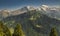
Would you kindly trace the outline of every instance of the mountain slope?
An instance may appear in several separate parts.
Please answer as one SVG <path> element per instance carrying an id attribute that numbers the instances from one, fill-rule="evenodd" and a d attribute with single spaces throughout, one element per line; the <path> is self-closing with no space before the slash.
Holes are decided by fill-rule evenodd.
<path id="1" fill-rule="evenodd" d="M 27 35 L 27 36 L 32 36 L 35 35 L 36 36 L 37 35 L 37 36 L 42 36 L 42 35 L 47 36 L 49 34 L 50 28 L 52 28 L 53 27 L 56 26 L 57 29 L 59 30 L 59 28 L 58 28 L 60 24 L 60 20 L 58 20 L 53 18 L 51 18 L 48 16 L 44 14 L 41 13 L 42 11 L 36 11 L 35 9 L 34 11 L 28 11 L 29 12 L 23 13 L 24 14 L 16 15 L 16 16 L 11 16 L 4 19 L 3 20 L 5 22 L 5 25 L 8 25 L 8 27 L 15 27 L 15 25 L 18 23 L 22 24 L 23 29 Z M 35 35 L 35 34 L 37 34 Z M 59 32 L 59 31 L 58 32 Z"/>

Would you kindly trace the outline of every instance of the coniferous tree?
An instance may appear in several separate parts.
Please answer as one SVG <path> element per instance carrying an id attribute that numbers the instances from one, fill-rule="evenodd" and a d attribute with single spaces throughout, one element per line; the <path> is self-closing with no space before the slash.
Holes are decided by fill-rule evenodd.
<path id="1" fill-rule="evenodd" d="M 50 34 L 50 36 L 58 36 L 56 28 L 52 28 Z"/>
<path id="2" fill-rule="evenodd" d="M 4 29 L 3 32 L 4 32 L 6 36 L 11 36 L 11 33 L 8 27 L 6 26 L 4 26 L 3 29 Z"/>
<path id="3" fill-rule="evenodd" d="M 3 36 L 4 35 L 2 27 L 3 24 L 0 20 L 0 36 Z"/>
<path id="4" fill-rule="evenodd" d="M 3 23 L 4 22 L 0 21 L 0 36 L 11 36 L 10 32 L 7 26 L 3 25 Z"/>
<path id="5" fill-rule="evenodd" d="M 21 24 L 17 24 L 14 30 L 14 32 L 13 36 L 25 36 L 23 31 L 22 30 Z"/>

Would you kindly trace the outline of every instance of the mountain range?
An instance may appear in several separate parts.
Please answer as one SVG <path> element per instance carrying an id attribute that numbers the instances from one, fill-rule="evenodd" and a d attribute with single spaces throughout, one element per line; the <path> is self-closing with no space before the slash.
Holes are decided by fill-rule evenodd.
<path id="1" fill-rule="evenodd" d="M 10 29 L 12 27 L 13 29 L 16 25 L 17 24 L 21 24 L 23 29 L 26 34 L 26 36 L 44 36 L 48 36 L 50 31 L 52 27 L 56 27 L 56 28 L 59 34 L 60 32 L 60 19 L 59 21 L 60 15 L 60 8 L 52 7 L 46 5 L 42 5 L 42 6 L 38 8 L 30 6 L 27 6 L 17 10 L 11 11 L 5 10 L 1 10 L 0 13 L 2 21 L 6 24 L 3 25 L 7 25 Z M 60 36 L 60 34 L 58 35 Z M 36 34 L 37 34 L 38 35 L 36 35 Z"/>
<path id="2" fill-rule="evenodd" d="M 0 15 L 2 15 L 0 17 L 4 18 L 10 16 L 18 15 L 32 10 L 41 11 L 43 12 L 41 13 L 48 15 L 48 16 L 53 18 L 60 19 L 60 8 L 56 7 L 52 7 L 45 5 L 41 5 L 43 6 L 37 7 L 39 8 L 31 6 L 26 6 L 20 9 L 19 9 L 12 11 L 5 9 L 0 11 Z"/>

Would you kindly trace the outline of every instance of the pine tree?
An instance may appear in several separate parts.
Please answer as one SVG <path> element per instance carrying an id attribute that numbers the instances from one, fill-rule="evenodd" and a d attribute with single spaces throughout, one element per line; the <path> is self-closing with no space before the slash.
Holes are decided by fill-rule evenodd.
<path id="1" fill-rule="evenodd" d="M 2 27 L 2 23 L 0 21 L 0 36 L 3 36 L 3 31 L 1 25 Z"/>
<path id="2" fill-rule="evenodd" d="M 50 36 L 58 36 L 56 28 L 52 28 L 50 34 Z"/>
<path id="3" fill-rule="evenodd" d="M 14 32 L 13 36 L 25 36 L 23 31 L 22 30 L 21 24 L 17 24 L 14 30 Z"/>
<path id="4" fill-rule="evenodd" d="M 3 32 L 4 32 L 6 36 L 11 36 L 11 33 L 8 27 L 6 26 L 4 26 L 3 29 L 4 29 Z"/>
<path id="5" fill-rule="evenodd" d="M 8 30 L 7 26 L 3 25 L 3 23 L 4 22 L 0 21 L 0 36 L 11 36 L 9 29 Z"/>

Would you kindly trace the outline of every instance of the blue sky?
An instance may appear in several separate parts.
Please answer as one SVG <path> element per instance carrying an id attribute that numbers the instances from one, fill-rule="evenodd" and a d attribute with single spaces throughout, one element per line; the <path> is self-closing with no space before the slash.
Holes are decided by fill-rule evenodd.
<path id="1" fill-rule="evenodd" d="M 0 0 L 0 9 L 13 9 L 18 8 L 24 6 L 30 5 L 35 6 L 39 6 L 44 4 L 47 5 L 60 5 L 60 0 Z"/>

